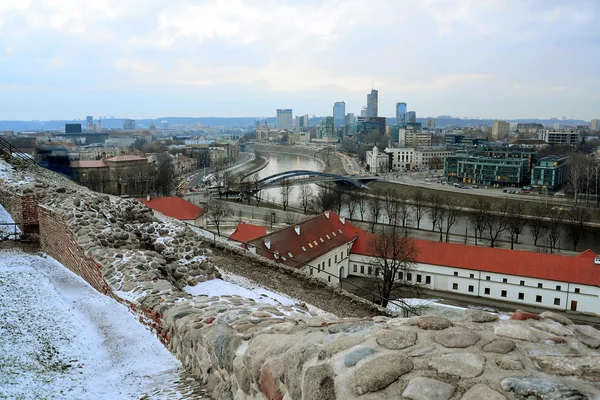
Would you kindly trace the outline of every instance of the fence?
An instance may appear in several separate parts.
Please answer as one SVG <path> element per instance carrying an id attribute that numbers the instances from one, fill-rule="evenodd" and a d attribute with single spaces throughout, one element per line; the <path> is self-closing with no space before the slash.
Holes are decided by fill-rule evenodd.
<path id="1" fill-rule="evenodd" d="M 3 242 L 11 240 L 16 241 L 21 241 L 21 231 L 16 223 L 0 222 L 0 242 Z"/>
<path id="2" fill-rule="evenodd" d="M 32 164 L 36 164 L 35 160 L 28 154 L 23 152 L 4 139 L 0 137 L 0 152 L 3 152 L 15 158 L 28 162 Z"/>

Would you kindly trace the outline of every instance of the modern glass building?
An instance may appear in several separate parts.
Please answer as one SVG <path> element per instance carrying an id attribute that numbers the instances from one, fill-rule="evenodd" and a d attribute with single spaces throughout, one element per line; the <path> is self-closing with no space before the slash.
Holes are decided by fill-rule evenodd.
<path id="1" fill-rule="evenodd" d="M 497 184 L 503 186 L 513 185 L 518 186 L 527 183 L 529 179 L 527 159 L 511 159 L 465 155 L 456 155 L 447 157 L 444 164 L 444 173 L 449 181 L 475 184 L 490 185 Z"/>
<path id="2" fill-rule="evenodd" d="M 551 191 L 555 191 L 561 188 L 566 180 L 567 175 L 568 163 L 567 165 L 568 157 L 561 155 L 550 155 L 539 160 L 539 165 L 533 167 L 531 177 L 531 185 L 545 188 Z"/>
<path id="3" fill-rule="evenodd" d="M 345 125 L 345 119 L 346 115 L 345 110 L 345 102 L 341 101 L 343 102 L 335 102 L 333 108 L 333 116 L 334 126 L 336 129 L 340 127 Z"/>
<path id="4" fill-rule="evenodd" d="M 398 125 L 402 126 L 406 124 L 407 104 L 404 102 L 400 102 L 396 103 L 396 125 Z"/>
<path id="5" fill-rule="evenodd" d="M 407 114 L 407 119 L 406 123 L 416 123 L 416 112 L 414 111 L 408 111 Z"/>

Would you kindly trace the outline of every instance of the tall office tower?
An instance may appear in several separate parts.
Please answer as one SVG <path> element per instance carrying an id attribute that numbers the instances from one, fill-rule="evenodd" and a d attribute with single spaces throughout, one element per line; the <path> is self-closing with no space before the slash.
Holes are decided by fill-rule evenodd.
<path id="1" fill-rule="evenodd" d="M 308 127 L 308 114 L 306 114 L 302 116 L 296 116 L 295 119 L 295 131 L 298 132 L 305 131 Z"/>
<path id="2" fill-rule="evenodd" d="M 509 136 L 509 132 L 510 124 L 507 122 L 498 120 L 493 122 L 492 131 L 492 138 L 497 140 L 505 138 Z"/>
<path id="3" fill-rule="evenodd" d="M 293 118 L 292 109 L 276 109 L 276 121 L 277 129 L 281 130 L 282 129 L 293 130 Z"/>
<path id="4" fill-rule="evenodd" d="M 370 94 L 367 95 L 367 117 L 377 117 L 378 115 L 378 90 L 372 89 Z"/>
<path id="5" fill-rule="evenodd" d="M 360 115 L 361 117 L 365 117 L 369 116 L 367 114 L 367 108 L 366 106 L 362 106 Z"/>
<path id="6" fill-rule="evenodd" d="M 397 103 L 396 104 L 396 125 L 404 125 L 406 124 L 407 104 L 404 102 L 399 102 Z"/>
<path id="7" fill-rule="evenodd" d="M 349 126 L 355 123 L 355 120 L 354 113 L 347 113 L 345 117 L 345 125 Z"/>
<path id="8" fill-rule="evenodd" d="M 123 119 L 123 129 L 128 130 L 132 130 L 136 128 L 136 121 L 133 119 Z"/>
<path id="9" fill-rule="evenodd" d="M 435 118 L 432 118 L 430 117 L 426 119 L 426 125 L 427 129 L 434 130 L 435 128 Z"/>
<path id="10" fill-rule="evenodd" d="M 414 111 L 408 111 L 407 114 L 407 123 L 416 123 L 416 112 Z"/>
<path id="11" fill-rule="evenodd" d="M 600 131 L 600 119 L 592 119 L 591 121 L 591 125 L 590 129 L 594 131 Z"/>
<path id="12" fill-rule="evenodd" d="M 344 125 L 345 123 L 345 102 L 341 101 L 343 102 L 335 102 L 333 108 L 333 116 L 334 128 L 338 128 Z"/>

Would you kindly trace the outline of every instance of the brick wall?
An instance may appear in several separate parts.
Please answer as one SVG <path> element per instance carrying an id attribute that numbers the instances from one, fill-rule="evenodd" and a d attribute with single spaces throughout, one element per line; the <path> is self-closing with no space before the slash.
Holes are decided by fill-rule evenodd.
<path id="1" fill-rule="evenodd" d="M 101 272 L 100 266 L 93 258 L 86 256 L 83 250 L 75 240 L 72 233 L 68 228 L 62 217 L 51 210 L 43 206 L 39 206 L 37 213 L 39 220 L 40 243 L 42 250 L 57 260 L 66 267 L 83 278 L 93 287 L 100 292 L 108 295 L 112 295 L 112 291 L 105 281 Z"/>
<path id="2" fill-rule="evenodd" d="M 11 215 L 13 219 L 19 226 L 22 231 L 26 233 L 37 233 L 39 228 L 38 223 L 38 209 L 37 205 L 46 196 L 37 194 L 25 195 L 21 195 L 13 193 L 14 188 L 0 186 L 0 203 Z"/>

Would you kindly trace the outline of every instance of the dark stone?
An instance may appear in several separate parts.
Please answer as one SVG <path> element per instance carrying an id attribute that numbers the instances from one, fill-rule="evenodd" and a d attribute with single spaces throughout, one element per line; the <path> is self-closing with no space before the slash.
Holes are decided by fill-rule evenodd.
<path id="1" fill-rule="evenodd" d="M 362 347 L 354 350 L 347 354 L 344 360 L 345 367 L 353 367 L 359 362 L 365 358 L 375 353 L 376 352 L 374 349 L 366 347 Z"/>
<path id="2" fill-rule="evenodd" d="M 589 400 L 589 398 L 578 390 L 575 386 L 568 382 L 554 378 L 539 378 L 517 377 L 505 378 L 501 383 L 502 390 L 509 392 L 513 392 L 518 395 L 523 396 L 533 396 L 545 400 Z"/>
<path id="3" fill-rule="evenodd" d="M 328 333 L 335 334 L 343 332 L 350 333 L 355 333 L 371 329 L 375 324 L 371 321 L 361 321 L 357 322 L 349 322 L 333 325 L 328 328 Z"/>

